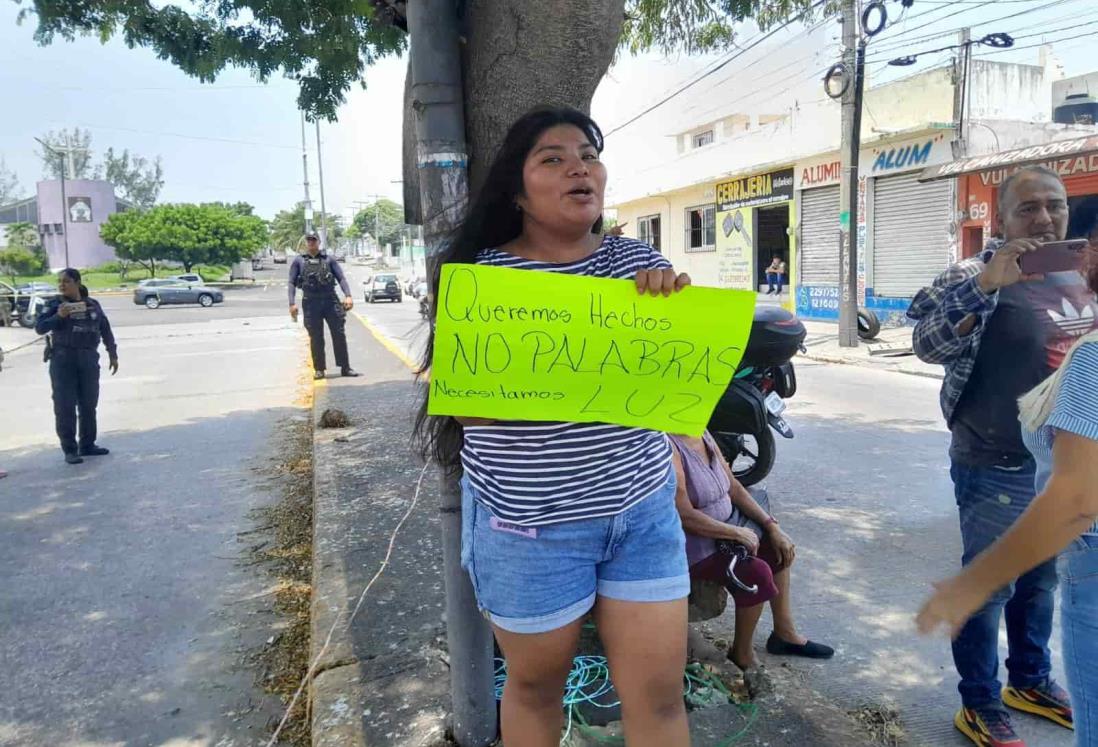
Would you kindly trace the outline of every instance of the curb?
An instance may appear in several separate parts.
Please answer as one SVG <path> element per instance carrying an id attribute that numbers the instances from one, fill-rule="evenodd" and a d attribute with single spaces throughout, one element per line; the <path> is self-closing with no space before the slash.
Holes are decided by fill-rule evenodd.
<path id="1" fill-rule="evenodd" d="M 847 365 L 879 370 L 886 372 L 902 374 L 915 377 L 939 380 L 944 380 L 944 374 L 925 372 L 903 368 L 899 366 L 895 367 L 880 365 L 865 361 L 809 352 L 800 354 L 800 357 L 818 362 L 842 365 Z"/>

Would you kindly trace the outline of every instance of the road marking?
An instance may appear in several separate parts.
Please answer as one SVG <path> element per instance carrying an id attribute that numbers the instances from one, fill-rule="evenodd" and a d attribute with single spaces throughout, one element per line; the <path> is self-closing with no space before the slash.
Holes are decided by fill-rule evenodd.
<path id="1" fill-rule="evenodd" d="M 419 369 L 418 364 L 411 360 L 401 348 L 393 341 L 385 335 L 373 324 L 365 317 L 357 312 L 353 311 L 351 312 L 363 325 L 371 334 L 374 338 L 406 365 L 410 369 L 414 372 Z"/>

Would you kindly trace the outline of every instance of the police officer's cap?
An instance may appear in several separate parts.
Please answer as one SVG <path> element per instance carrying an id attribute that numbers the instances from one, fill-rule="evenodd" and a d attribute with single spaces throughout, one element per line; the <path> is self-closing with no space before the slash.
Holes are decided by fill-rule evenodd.
<path id="1" fill-rule="evenodd" d="M 305 235 L 305 239 L 308 240 L 312 239 L 313 240 L 319 240 L 319 235 L 315 232 L 307 232 Z"/>

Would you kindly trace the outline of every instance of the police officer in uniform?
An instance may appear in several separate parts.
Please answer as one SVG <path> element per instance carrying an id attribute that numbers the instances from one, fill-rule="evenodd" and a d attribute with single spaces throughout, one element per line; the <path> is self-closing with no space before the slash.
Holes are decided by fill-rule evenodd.
<path id="1" fill-rule="evenodd" d="M 98 347 L 101 341 L 107 350 L 112 376 L 118 371 L 117 346 L 108 320 L 99 303 L 89 297 L 78 270 L 67 268 L 58 274 L 58 288 L 60 295 L 49 302 L 38 319 L 36 329 L 38 334 L 51 334 L 49 366 L 54 406 L 56 430 L 67 464 L 83 463 L 83 456 L 98 456 L 108 454 L 109 450 L 96 444 L 97 431 L 96 410 L 98 401 L 100 372 Z M 79 440 L 76 434 L 79 415 Z"/>
<path id="2" fill-rule="evenodd" d="M 342 376 L 351 377 L 360 375 L 350 367 L 345 332 L 345 315 L 353 306 L 350 288 L 341 268 L 336 260 L 321 250 L 318 237 L 314 232 L 306 235 L 306 253 L 295 257 L 289 269 L 289 308 L 292 320 L 297 320 L 296 290 L 301 287 L 305 327 L 309 334 L 315 380 L 325 378 L 326 361 L 323 326 L 327 322 L 332 339 L 333 354 Z M 340 303 L 335 291 L 337 281 L 345 297 Z"/>

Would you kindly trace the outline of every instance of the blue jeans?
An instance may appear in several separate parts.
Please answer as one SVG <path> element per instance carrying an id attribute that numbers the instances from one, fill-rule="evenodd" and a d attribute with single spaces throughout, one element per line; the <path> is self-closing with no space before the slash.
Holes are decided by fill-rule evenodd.
<path id="1" fill-rule="evenodd" d="M 1098 743 L 1098 669 L 1094 666 L 1098 658 L 1098 538 L 1090 534 L 1077 541 L 1056 560 L 1061 583 L 1061 616 L 1064 661 L 1073 708 L 1077 746 L 1084 747 Z"/>
<path id="2" fill-rule="evenodd" d="M 1048 643 L 1051 635 L 1057 574 L 1055 560 L 1050 560 L 1028 572 L 994 594 L 985 606 L 969 620 L 953 643 L 954 663 L 961 678 L 959 689 L 964 706 L 971 708 L 993 705 L 1001 708 L 998 649 L 1000 619 L 1005 611 L 1009 655 L 1006 664 L 1011 686 L 1022 689 L 1040 686 L 1050 678 L 1051 664 Z M 959 512 L 964 553 L 962 561 L 965 566 L 1002 535 L 1019 518 L 1035 497 L 1035 469 L 1032 462 L 1019 469 L 969 466 L 953 462 L 951 470 Z"/>
<path id="3" fill-rule="evenodd" d="M 767 278 L 769 290 L 774 292 L 781 293 L 783 286 L 783 275 L 779 273 L 767 273 Z"/>

